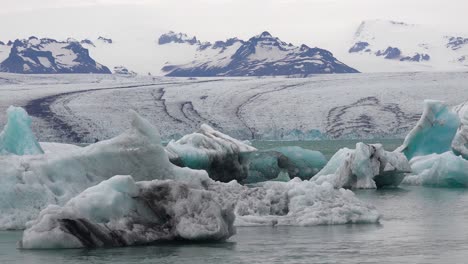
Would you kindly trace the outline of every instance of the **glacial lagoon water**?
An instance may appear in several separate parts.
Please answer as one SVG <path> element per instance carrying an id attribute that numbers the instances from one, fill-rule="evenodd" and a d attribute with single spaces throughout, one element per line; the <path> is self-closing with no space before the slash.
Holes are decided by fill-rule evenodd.
<path id="1" fill-rule="evenodd" d="M 151 246 L 87 250 L 18 250 L 15 243 L 21 238 L 22 231 L 0 231 L 0 264 L 19 263 L 31 264 L 44 263 L 52 264 L 60 263 L 191 263 L 352 263 L 465 263 L 468 256 L 468 189 L 444 189 L 403 186 L 397 189 L 377 190 L 359 190 L 355 192 L 359 198 L 375 205 L 384 216 L 380 224 L 302 227 L 241 227 L 237 229 L 237 234 L 224 243 L 165 243 Z M 258 148 L 267 148 L 285 145 L 295 145 L 320 150 L 329 158 L 340 146 L 354 147 L 355 141 L 349 140 L 324 142 L 253 142 Z M 386 148 L 391 150 L 401 144 L 401 140 L 380 140 Z"/>

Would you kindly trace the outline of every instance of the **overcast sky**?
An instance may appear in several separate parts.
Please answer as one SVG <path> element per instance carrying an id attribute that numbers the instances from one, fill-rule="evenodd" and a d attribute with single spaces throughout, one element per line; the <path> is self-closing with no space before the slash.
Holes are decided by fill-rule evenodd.
<path id="1" fill-rule="evenodd" d="M 30 36 L 65 38 L 69 36 L 77 38 L 93 38 L 99 35 L 113 36 L 118 34 L 131 36 L 134 32 L 146 32 L 150 34 L 168 30 L 180 31 L 195 35 L 200 39 L 211 41 L 236 36 L 245 39 L 266 30 L 286 41 L 297 44 L 304 43 L 311 45 L 323 45 L 338 38 L 344 34 L 352 34 L 352 30 L 356 28 L 362 20 L 373 19 L 388 19 L 417 24 L 424 24 L 450 31 L 468 31 L 468 0 L 0 0 L 1 4 L 0 13 L 1 23 L 0 32 L 0 40 L 5 40 Z"/>

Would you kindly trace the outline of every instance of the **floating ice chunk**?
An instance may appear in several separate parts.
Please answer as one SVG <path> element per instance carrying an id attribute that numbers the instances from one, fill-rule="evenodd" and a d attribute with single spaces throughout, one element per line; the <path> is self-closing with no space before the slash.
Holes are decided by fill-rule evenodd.
<path id="1" fill-rule="evenodd" d="M 369 145 L 362 143 L 357 143 L 355 150 L 345 148 L 341 149 L 334 155 L 323 169 L 315 176 L 310 180 L 318 183 L 327 182 L 331 183 L 336 188 L 378 188 L 386 186 L 398 186 L 404 177 L 404 173 L 411 171 L 408 161 L 404 155 L 398 152 L 388 152 L 384 150 L 381 144 L 373 144 Z"/>
<path id="2" fill-rule="evenodd" d="M 287 169 L 289 175 L 291 179 L 297 177 L 298 177 L 304 180 L 312 178 L 316 174 L 326 165 L 327 161 L 325 157 L 321 152 L 317 151 L 310 150 L 295 146 L 290 146 L 286 147 L 278 147 L 271 150 L 277 151 L 284 155 L 288 158 Z"/>
<path id="3" fill-rule="evenodd" d="M 403 184 L 416 185 L 422 185 L 434 187 L 468 187 L 468 160 L 456 155 L 450 151 L 440 154 L 434 154 L 414 157 L 410 162 L 411 166 L 413 172 L 404 179 Z"/>
<path id="4" fill-rule="evenodd" d="M 281 172 L 287 170 L 288 163 L 290 163 L 288 158 L 284 155 L 279 152 L 275 151 L 256 151 L 250 152 L 241 153 L 241 159 L 243 163 L 247 163 L 248 169 L 248 174 L 247 178 L 242 181 L 242 183 L 256 183 L 271 180 L 278 178 Z M 290 179 L 288 174 L 288 180 Z"/>
<path id="5" fill-rule="evenodd" d="M 157 179 L 176 179 L 200 184 L 210 179 L 205 171 L 197 171 L 186 168 L 180 168 L 170 163 L 166 153 L 160 142 L 158 131 L 147 121 L 132 111 L 132 124 L 131 128 L 119 136 L 81 148 L 77 148 L 67 151 L 53 151 L 44 155 L 22 156 L 10 155 L 0 156 L 0 229 L 19 229 L 24 228 L 24 224 L 38 214 L 40 210 L 51 204 L 62 205 L 83 190 L 115 175 L 132 175 L 137 181 Z"/>
<path id="6" fill-rule="evenodd" d="M 208 189 L 214 191 L 218 194 L 221 201 L 236 201 L 235 210 L 236 217 L 235 226 L 269 225 L 295 225 L 300 226 L 346 224 L 351 223 L 377 223 L 381 216 L 374 207 L 358 200 L 351 191 L 342 189 L 337 190 L 329 183 L 318 184 L 308 181 L 301 181 L 298 177 L 288 182 L 266 182 L 261 186 L 253 188 L 246 187 L 233 182 L 226 184 L 222 184 L 216 183 L 208 185 Z"/>
<path id="7" fill-rule="evenodd" d="M 451 145 L 453 152 L 457 154 L 462 156 L 463 158 L 468 159 L 468 101 L 458 106 L 454 107 L 454 112 L 458 114 L 460 121 L 460 125 L 454 138 Z"/>
<path id="8" fill-rule="evenodd" d="M 174 157 L 178 157 L 174 163 L 181 163 L 181 166 L 196 169 L 201 169 L 206 170 L 211 178 L 215 180 L 226 182 L 233 180 L 241 181 L 247 177 L 248 169 L 246 165 L 240 158 L 240 153 L 247 152 L 256 151 L 255 148 L 229 136 L 217 131 L 204 123 L 198 132 L 186 135 L 177 141 L 170 141 L 166 148 L 167 152 L 172 153 Z"/>
<path id="9" fill-rule="evenodd" d="M 3 154 L 29 155 L 40 154 L 44 153 L 36 138 L 31 129 L 31 119 L 23 108 L 19 107 L 10 106 L 7 110 L 8 119 L 3 131 L 0 134 L 0 155 Z"/>
<path id="10" fill-rule="evenodd" d="M 185 183 L 168 180 L 163 181 L 159 180 L 135 182 L 131 176 L 115 176 L 110 179 L 88 189 L 72 199 L 63 206 L 52 205 L 43 210 L 37 219 L 28 223 L 19 246 L 23 248 L 78 248 L 109 247 L 147 244 L 159 241 L 176 240 L 224 240 L 235 234 L 233 206 L 229 204 L 225 209 L 213 199 L 214 192 L 194 188 Z"/>
<path id="11" fill-rule="evenodd" d="M 436 153 L 442 153 L 451 149 L 452 141 L 456 133 L 460 123 L 459 119 L 457 114 L 451 111 L 449 107 L 444 103 L 440 101 L 429 100 L 425 100 L 423 113 L 419 121 L 406 137 L 402 146 L 401 146 L 396 150 L 404 153 L 408 159 L 410 159 L 416 156 L 421 156 Z"/>

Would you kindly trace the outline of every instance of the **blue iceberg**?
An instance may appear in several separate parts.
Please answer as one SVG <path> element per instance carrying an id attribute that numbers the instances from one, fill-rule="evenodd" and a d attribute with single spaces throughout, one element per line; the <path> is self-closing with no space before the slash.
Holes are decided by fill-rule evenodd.
<path id="1" fill-rule="evenodd" d="M 406 176 L 403 182 L 404 184 L 413 185 L 421 185 L 433 187 L 468 187 L 468 160 L 456 155 L 453 152 L 449 151 L 441 154 L 434 154 L 423 156 L 414 157 L 410 162 L 412 171 L 411 175 Z"/>
<path id="2" fill-rule="evenodd" d="M 31 129 L 31 119 L 23 108 L 19 107 L 10 106 L 7 111 L 8 119 L 7 123 L 4 128 L 4 129 L 0 134 L 0 154 L 30 155 L 40 154 L 44 153 L 35 136 Z"/>
<path id="3" fill-rule="evenodd" d="M 440 101 L 429 100 L 425 100 L 423 113 L 420 119 L 416 125 L 405 138 L 403 145 L 398 148 L 398 151 L 403 152 L 409 160 L 416 156 L 421 156 L 436 153 L 440 154 L 445 152 L 451 150 L 452 141 L 459 127 L 460 123 L 458 115 L 452 111 L 446 104 Z"/>

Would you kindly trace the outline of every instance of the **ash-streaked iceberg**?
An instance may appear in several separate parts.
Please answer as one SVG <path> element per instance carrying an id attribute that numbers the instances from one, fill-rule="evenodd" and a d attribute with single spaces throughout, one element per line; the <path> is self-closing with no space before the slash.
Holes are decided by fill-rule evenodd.
<path id="1" fill-rule="evenodd" d="M 132 111 L 131 113 L 132 123 L 131 128 L 119 136 L 81 148 L 77 147 L 64 148 L 55 146 L 55 150 L 45 154 L 21 156 L 13 155 L 6 155 L 0 156 L 0 167 L 2 171 L 0 175 L 0 229 L 19 229 L 24 228 L 25 223 L 37 216 L 40 210 L 51 204 L 63 205 L 70 199 L 86 189 L 116 175 L 132 175 L 135 180 L 139 181 L 157 179 L 173 179 L 191 181 L 199 183 L 209 179 L 206 171 L 197 171 L 186 168 L 180 168 L 170 163 L 166 153 L 161 144 L 158 131 L 146 120 L 140 117 L 137 113 Z"/>
<path id="2" fill-rule="evenodd" d="M 328 182 L 336 188 L 349 188 L 353 189 L 364 188 L 378 188 L 388 186 L 398 186 L 404 177 L 404 174 L 411 171 L 408 161 L 402 153 L 396 152 L 389 152 L 384 150 L 381 144 L 371 144 L 357 143 L 355 149 L 344 148 L 339 150 L 330 160 L 324 168 L 315 176 L 310 180 L 319 183 Z"/>
<path id="3" fill-rule="evenodd" d="M 7 110 L 7 123 L 0 135 L 0 155 L 4 154 L 27 155 L 41 154 L 44 153 L 34 134 L 31 129 L 31 119 L 23 108 L 11 106 Z"/>
<path id="4" fill-rule="evenodd" d="M 159 180 L 135 182 L 131 176 L 115 176 L 88 189 L 69 201 L 63 206 L 51 205 L 42 211 L 37 219 L 28 223 L 22 239 L 19 244 L 21 248 L 81 248 L 110 247 L 141 245 L 170 240 L 208 241 L 213 240 L 224 240 L 235 234 L 233 204 L 227 204 L 223 208 L 213 197 L 216 193 L 193 187 L 186 183 L 169 180 Z"/>
<path id="5" fill-rule="evenodd" d="M 440 154 L 450 150 L 452 143 L 454 137 L 460 124 L 460 122 L 457 114 L 451 110 L 449 106 L 443 102 L 431 100 L 425 100 L 423 113 L 416 125 L 405 138 L 403 145 L 396 150 L 404 153 L 409 160 L 416 156 L 421 156 L 436 153 Z"/>
<path id="6" fill-rule="evenodd" d="M 257 151 L 257 149 L 227 135 L 215 130 L 206 124 L 202 124 L 199 131 L 185 136 L 176 141 L 170 141 L 166 147 L 167 152 L 171 153 L 175 164 L 194 169 L 201 169 L 206 170 L 211 178 L 218 181 L 227 182 L 234 180 L 241 181 L 247 178 L 248 172 L 248 167 L 241 157 L 241 153 Z"/>

